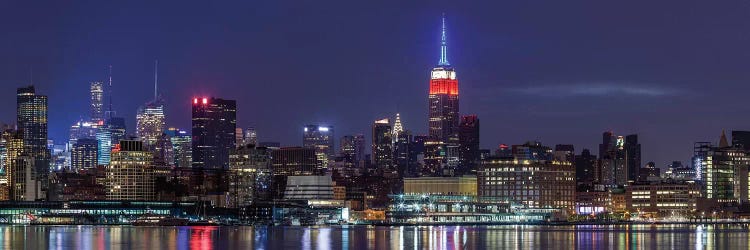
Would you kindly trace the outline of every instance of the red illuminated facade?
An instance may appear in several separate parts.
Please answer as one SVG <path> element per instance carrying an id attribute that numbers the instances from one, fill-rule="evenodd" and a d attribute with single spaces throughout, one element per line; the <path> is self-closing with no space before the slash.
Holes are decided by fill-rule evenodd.
<path id="1" fill-rule="evenodd" d="M 454 95 L 458 95 L 458 80 L 454 79 L 431 79 L 430 82 L 429 94 L 432 95 L 443 94 Z"/>

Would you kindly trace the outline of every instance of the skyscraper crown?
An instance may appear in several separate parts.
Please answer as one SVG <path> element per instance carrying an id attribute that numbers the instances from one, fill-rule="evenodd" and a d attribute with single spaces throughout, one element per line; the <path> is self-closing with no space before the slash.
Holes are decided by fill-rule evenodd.
<path id="1" fill-rule="evenodd" d="M 451 64 L 448 62 L 447 55 L 447 44 L 446 29 L 445 18 L 445 14 L 443 13 L 442 21 L 441 40 L 441 54 L 440 59 L 438 65 L 441 66 L 448 66 Z"/>

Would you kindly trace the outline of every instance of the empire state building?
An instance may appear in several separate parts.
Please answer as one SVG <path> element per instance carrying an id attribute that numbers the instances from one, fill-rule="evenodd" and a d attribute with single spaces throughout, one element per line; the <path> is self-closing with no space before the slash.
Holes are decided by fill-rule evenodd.
<path id="1" fill-rule="evenodd" d="M 422 173 L 425 175 L 453 175 L 452 169 L 458 164 L 458 149 L 459 139 L 458 135 L 459 127 L 459 107 L 458 82 L 455 71 L 448 61 L 447 56 L 447 41 L 446 32 L 445 19 L 444 16 L 442 20 L 441 47 L 440 59 L 438 65 L 432 69 L 430 76 L 429 89 L 429 139 L 425 144 L 425 168 Z"/>

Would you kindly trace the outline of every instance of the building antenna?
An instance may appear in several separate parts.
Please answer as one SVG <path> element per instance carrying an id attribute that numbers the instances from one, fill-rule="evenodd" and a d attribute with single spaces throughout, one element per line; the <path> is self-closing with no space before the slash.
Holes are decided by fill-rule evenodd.
<path id="1" fill-rule="evenodd" d="M 108 68 L 108 75 L 109 81 L 108 86 L 109 86 L 108 90 L 109 94 L 109 103 L 108 112 L 110 116 L 111 119 L 112 117 L 112 101 L 113 97 L 112 92 L 112 65 L 109 65 Z"/>
<path id="2" fill-rule="evenodd" d="M 154 101 L 156 101 L 158 96 L 157 92 L 158 80 L 158 60 L 159 59 L 155 60 L 155 64 L 154 81 Z"/>

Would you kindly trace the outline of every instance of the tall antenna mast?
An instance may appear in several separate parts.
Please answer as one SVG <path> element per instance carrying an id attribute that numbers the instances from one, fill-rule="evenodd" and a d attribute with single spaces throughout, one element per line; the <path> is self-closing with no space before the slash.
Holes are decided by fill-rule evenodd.
<path id="1" fill-rule="evenodd" d="M 111 119 L 112 115 L 112 101 L 113 97 L 112 92 L 112 65 L 109 65 L 108 69 L 109 69 L 108 73 L 109 83 L 108 82 L 109 88 L 108 87 L 109 96 L 109 105 L 108 112 Z"/>
<path id="2" fill-rule="evenodd" d="M 158 60 L 159 59 L 155 60 L 155 64 L 154 81 L 154 102 L 155 100 L 155 103 L 158 98 L 157 85 L 158 87 Z"/>

